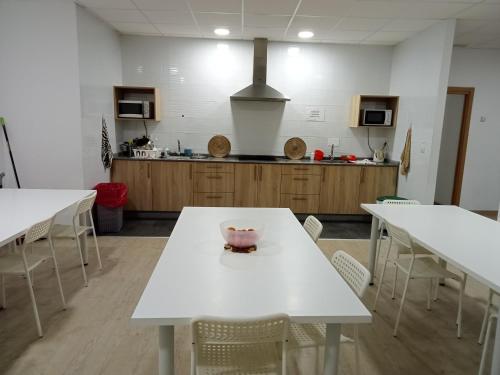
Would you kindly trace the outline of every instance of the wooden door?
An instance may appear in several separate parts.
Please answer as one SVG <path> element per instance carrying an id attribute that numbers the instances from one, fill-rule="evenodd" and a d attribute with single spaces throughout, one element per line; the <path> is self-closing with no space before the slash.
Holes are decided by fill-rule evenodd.
<path id="1" fill-rule="evenodd" d="M 121 182 L 126 184 L 128 188 L 128 201 L 125 207 L 125 210 L 136 211 L 152 211 L 152 194 L 151 171 L 151 161 L 127 160 L 114 160 L 112 168 L 111 181 L 114 182 Z"/>
<path id="2" fill-rule="evenodd" d="M 258 181 L 259 179 L 258 187 L 256 207 L 280 207 L 280 201 L 281 171 L 281 165 L 260 164 L 258 167 Z"/>
<path id="3" fill-rule="evenodd" d="M 366 166 L 362 167 L 360 184 L 359 195 L 359 203 L 376 203 L 376 199 L 381 196 L 390 195 L 396 195 L 397 177 L 397 167 L 386 167 Z M 357 212 L 367 214 L 364 210 L 359 207 Z"/>
<path id="4" fill-rule="evenodd" d="M 160 161 L 156 162 L 152 162 L 152 177 L 153 211 L 181 211 L 184 206 L 193 206 L 193 168 L 192 163 L 180 162 L 171 162 Z"/>
<path id="5" fill-rule="evenodd" d="M 322 171 L 319 213 L 326 214 L 354 214 L 359 212 L 359 192 L 362 167 L 354 166 L 325 166 Z"/>
<path id="6" fill-rule="evenodd" d="M 234 170 L 235 174 L 234 181 L 235 194 L 234 195 L 234 207 L 256 207 L 257 203 L 258 177 L 259 168 L 260 166 L 256 164 L 236 164 Z"/>

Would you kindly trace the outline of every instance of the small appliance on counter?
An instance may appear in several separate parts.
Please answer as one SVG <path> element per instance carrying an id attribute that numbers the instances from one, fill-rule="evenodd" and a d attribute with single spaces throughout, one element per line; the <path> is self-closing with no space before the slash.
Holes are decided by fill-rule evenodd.
<path id="1" fill-rule="evenodd" d="M 146 119 L 150 119 L 152 111 L 151 110 L 151 104 L 149 101 L 131 100 L 118 100 L 118 118 L 129 118 Z"/>
<path id="2" fill-rule="evenodd" d="M 392 110 L 386 109 L 361 109 L 361 126 L 392 126 Z"/>
<path id="3" fill-rule="evenodd" d="M 377 163 L 381 163 L 384 162 L 385 158 L 385 150 L 387 146 L 387 142 L 385 142 L 382 148 L 374 150 L 373 159 L 373 161 Z"/>

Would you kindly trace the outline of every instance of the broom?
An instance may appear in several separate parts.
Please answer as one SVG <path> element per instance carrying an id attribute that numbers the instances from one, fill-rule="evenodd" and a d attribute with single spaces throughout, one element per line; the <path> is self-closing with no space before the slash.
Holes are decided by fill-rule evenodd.
<path id="1" fill-rule="evenodd" d="M 17 187 L 20 188 L 20 184 L 15 164 L 10 144 L 7 132 L 6 125 L 5 121 L 3 117 L 0 117 L 0 125 L 2 126 L 9 153 L 14 173 L 15 179 L 16 179 Z"/>

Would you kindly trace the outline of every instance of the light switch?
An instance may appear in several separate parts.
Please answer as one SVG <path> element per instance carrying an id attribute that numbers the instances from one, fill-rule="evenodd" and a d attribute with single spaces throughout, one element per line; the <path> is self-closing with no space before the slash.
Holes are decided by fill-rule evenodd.
<path id="1" fill-rule="evenodd" d="M 328 146 L 334 145 L 336 147 L 340 146 L 340 138 L 338 137 L 334 137 L 336 138 L 328 138 Z"/>
<path id="2" fill-rule="evenodd" d="M 486 118 L 485 116 L 481 116 L 480 119 L 480 123 L 485 123 L 487 119 Z"/>

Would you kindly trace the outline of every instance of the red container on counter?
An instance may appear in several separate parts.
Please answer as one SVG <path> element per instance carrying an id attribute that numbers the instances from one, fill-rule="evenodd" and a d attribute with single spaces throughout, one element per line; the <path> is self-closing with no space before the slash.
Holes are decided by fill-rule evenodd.
<path id="1" fill-rule="evenodd" d="M 322 150 L 318 149 L 317 148 L 314 152 L 314 160 L 321 161 L 319 160 L 323 160 L 324 156 L 324 152 Z"/>

